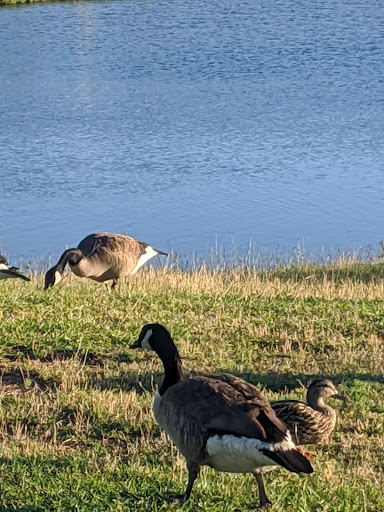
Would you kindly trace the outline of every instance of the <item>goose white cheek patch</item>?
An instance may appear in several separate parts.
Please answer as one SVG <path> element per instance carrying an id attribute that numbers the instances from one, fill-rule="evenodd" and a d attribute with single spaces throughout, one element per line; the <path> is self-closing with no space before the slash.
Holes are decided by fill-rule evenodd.
<path id="1" fill-rule="evenodd" d="M 54 285 L 56 285 L 60 282 L 62 278 L 61 274 L 57 271 L 56 271 L 54 275 Z"/>
<path id="2" fill-rule="evenodd" d="M 152 348 L 149 343 L 149 340 L 152 335 L 152 331 L 150 328 L 146 333 L 146 334 L 141 343 L 141 348 L 145 350 L 152 350 Z"/>

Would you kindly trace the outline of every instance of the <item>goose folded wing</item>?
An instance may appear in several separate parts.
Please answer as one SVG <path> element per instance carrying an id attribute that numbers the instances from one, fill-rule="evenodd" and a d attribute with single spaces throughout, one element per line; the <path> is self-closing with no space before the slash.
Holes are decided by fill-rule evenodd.
<path id="1" fill-rule="evenodd" d="M 278 418 L 268 402 L 264 399 L 260 391 L 253 385 L 230 375 L 224 374 L 217 376 L 209 376 L 209 385 L 221 399 L 223 403 L 218 414 L 211 416 L 205 424 L 206 430 L 212 434 L 216 433 L 221 435 L 228 434 L 264 440 L 271 442 L 281 442 L 285 437 L 287 429 L 284 423 Z"/>

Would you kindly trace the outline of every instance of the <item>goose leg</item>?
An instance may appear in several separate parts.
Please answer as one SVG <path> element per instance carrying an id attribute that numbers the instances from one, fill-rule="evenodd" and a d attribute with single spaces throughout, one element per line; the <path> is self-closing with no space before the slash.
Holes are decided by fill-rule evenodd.
<path id="1" fill-rule="evenodd" d="M 114 291 L 115 288 L 118 283 L 118 280 L 117 279 L 113 279 L 113 281 L 111 287 L 111 291 Z"/>
<path id="2" fill-rule="evenodd" d="M 188 470 L 188 482 L 186 490 L 184 494 L 174 494 L 168 495 L 165 499 L 170 502 L 177 500 L 186 501 L 190 498 L 191 492 L 195 481 L 198 475 L 200 467 L 196 464 L 191 464 L 187 466 Z"/>
<path id="3" fill-rule="evenodd" d="M 266 494 L 264 483 L 263 475 L 260 473 L 254 473 L 254 476 L 256 480 L 258 486 L 259 496 L 259 503 L 261 510 L 266 510 L 271 503 Z"/>
<path id="4" fill-rule="evenodd" d="M 193 486 L 199 472 L 199 468 L 198 464 L 193 463 L 193 464 L 188 465 L 188 482 L 186 490 L 184 496 L 184 501 L 187 501 L 190 497 Z"/>

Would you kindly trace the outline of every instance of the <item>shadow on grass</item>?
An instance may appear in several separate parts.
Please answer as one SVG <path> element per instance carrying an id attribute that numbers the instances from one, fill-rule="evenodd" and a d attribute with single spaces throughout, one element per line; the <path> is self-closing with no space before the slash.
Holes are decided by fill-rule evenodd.
<path id="1" fill-rule="evenodd" d="M 57 382 L 53 379 L 43 379 L 37 372 L 33 371 L 28 371 L 27 373 L 23 373 L 20 369 L 13 369 L 15 370 L 5 371 L 0 374 L 0 383 L 4 386 L 17 388 L 22 391 L 26 391 L 34 388 L 40 391 L 54 390 L 57 386 Z"/>
<path id="2" fill-rule="evenodd" d="M 164 375 L 163 372 L 148 373 L 139 374 L 134 372 L 114 377 L 103 377 L 103 376 L 96 378 L 91 381 L 91 386 L 96 389 L 103 390 L 119 390 L 128 391 L 135 390 L 138 395 L 146 393 L 153 393 L 162 381 Z"/>
<path id="3" fill-rule="evenodd" d="M 228 373 L 240 378 L 255 385 L 260 385 L 273 392 L 286 392 L 297 388 L 301 383 L 307 387 L 312 381 L 318 378 L 325 378 L 329 379 L 335 384 L 352 382 L 358 380 L 365 382 L 376 382 L 384 385 L 384 376 L 358 373 L 351 372 L 340 374 L 324 374 L 320 375 L 308 374 L 295 374 L 287 373 L 279 374 L 272 372 L 263 375 L 250 372 L 242 373 L 221 369 L 218 373 Z M 111 390 L 115 389 L 127 391 L 134 389 L 138 394 L 149 393 L 153 393 L 163 380 L 163 372 L 157 372 L 155 373 L 145 373 L 141 374 L 133 373 L 122 376 L 97 379 L 92 382 L 92 387 L 103 390 L 107 389 Z M 191 374 L 191 377 L 198 374 Z"/>
<path id="4" fill-rule="evenodd" d="M 50 363 L 59 360 L 59 361 L 72 360 L 70 359 L 77 360 L 84 364 L 92 366 L 99 366 L 103 367 L 105 364 L 105 358 L 116 360 L 121 363 L 123 359 L 118 357 L 125 354 L 114 354 L 111 356 L 107 356 L 90 352 L 81 353 L 74 350 L 55 350 L 45 357 L 40 357 L 35 354 L 33 350 L 28 347 L 22 346 L 14 346 L 11 354 L 5 354 L 4 357 L 11 362 L 17 361 L 23 358 L 35 361 L 39 361 L 45 363 Z M 126 358 L 128 362 L 132 359 Z"/>
<path id="5" fill-rule="evenodd" d="M 228 372 L 251 383 L 256 385 L 258 384 L 274 392 L 283 392 L 292 390 L 297 388 L 301 383 L 307 387 L 314 380 L 320 378 L 325 378 L 330 380 L 335 384 L 352 382 L 355 380 L 370 382 L 376 382 L 384 384 L 384 376 L 349 372 L 341 374 L 297 374 L 287 373 L 279 374 L 272 372 L 262 375 L 249 372 L 245 373 L 238 373 L 231 371 L 233 372 Z M 227 373 L 224 369 L 222 373 Z"/>

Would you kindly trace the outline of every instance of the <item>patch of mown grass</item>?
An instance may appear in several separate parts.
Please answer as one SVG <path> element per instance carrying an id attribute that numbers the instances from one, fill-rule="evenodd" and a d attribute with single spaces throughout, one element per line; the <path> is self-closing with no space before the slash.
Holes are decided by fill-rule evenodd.
<path id="1" fill-rule="evenodd" d="M 117 294 L 109 294 L 104 286 L 70 277 L 60 286 L 44 293 L 41 276 L 28 283 L 0 282 L 0 453 L 0 511 L 163 511 L 167 510 L 229 512 L 252 510 L 257 506 L 257 493 L 251 476 L 218 474 L 206 467 L 202 472 L 189 503 L 183 504 L 165 501 L 167 493 L 182 493 L 187 482 L 183 459 L 156 425 L 151 412 L 152 395 L 161 379 L 161 364 L 154 355 L 130 353 L 128 346 L 145 322 L 161 322 L 169 328 L 180 350 L 186 374 L 223 371 L 238 375 L 255 384 L 272 400 L 287 398 L 304 399 L 304 386 L 319 375 L 331 378 L 350 402 L 339 412 L 340 420 L 330 444 L 316 448 L 315 474 L 298 478 L 279 469 L 267 475 L 267 489 L 273 504 L 270 511 L 335 512 L 377 512 L 384 509 L 384 413 L 382 397 L 384 390 L 384 309 L 383 305 L 384 285 L 381 265 L 355 265 L 347 266 L 294 268 L 252 273 L 247 269 L 211 272 L 204 269 L 194 272 L 146 270 L 120 286 Z"/>

